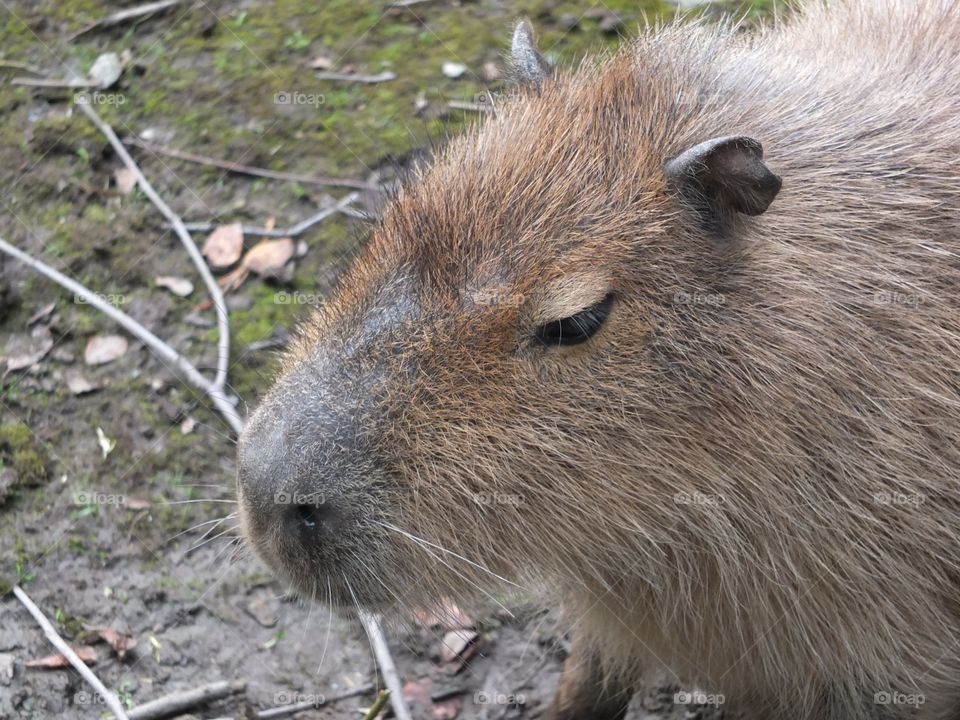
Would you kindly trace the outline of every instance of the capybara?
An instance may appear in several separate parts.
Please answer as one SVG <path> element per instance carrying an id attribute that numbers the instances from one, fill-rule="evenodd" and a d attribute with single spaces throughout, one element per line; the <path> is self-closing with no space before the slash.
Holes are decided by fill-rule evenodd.
<path id="1" fill-rule="evenodd" d="M 449 144 L 396 193 L 336 291 L 305 325 L 240 441 L 238 490 L 245 536 L 269 565 L 303 592 L 335 603 L 389 612 L 438 600 L 489 596 L 516 585 L 561 608 L 574 633 L 572 656 L 549 716 L 555 720 L 619 719 L 642 672 L 664 666 L 681 682 L 727 698 L 726 708 L 761 719 L 840 720 L 960 717 L 960 4 L 949 0 L 840 0 L 809 3 L 760 30 L 685 21 L 647 30 L 617 54 L 563 73 L 544 63 L 525 21 L 515 28 L 512 54 L 515 89 L 486 120 Z"/>

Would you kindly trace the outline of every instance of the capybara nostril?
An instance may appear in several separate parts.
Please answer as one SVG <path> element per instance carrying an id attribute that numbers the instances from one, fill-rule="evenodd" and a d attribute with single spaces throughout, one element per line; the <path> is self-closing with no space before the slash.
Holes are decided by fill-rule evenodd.
<path id="1" fill-rule="evenodd" d="M 286 531 L 294 535 L 304 542 L 316 542 L 332 532 L 335 518 L 335 512 L 329 504 L 321 501 L 295 504 L 283 512 L 283 521 Z"/>

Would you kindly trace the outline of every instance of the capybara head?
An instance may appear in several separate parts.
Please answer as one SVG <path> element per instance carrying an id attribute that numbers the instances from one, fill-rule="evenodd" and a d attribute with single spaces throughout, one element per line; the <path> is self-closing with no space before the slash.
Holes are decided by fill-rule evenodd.
<path id="1" fill-rule="evenodd" d="M 670 481 L 683 458 L 686 428 L 699 411 L 690 386 L 709 382 L 707 366 L 698 378 L 678 369 L 728 295 L 737 292 L 738 235 L 775 199 L 781 180 L 763 163 L 759 141 L 744 135 L 676 137 L 667 130 L 672 120 L 644 102 L 655 96 L 638 83 L 637 58 L 628 53 L 565 78 L 552 73 L 532 44 L 529 26 L 521 22 L 513 38 L 515 92 L 490 119 L 450 144 L 392 200 L 364 249 L 330 298 L 302 328 L 279 379 L 254 414 L 240 441 L 238 486 L 244 532 L 263 558 L 298 589 L 325 599 L 383 609 L 450 595 L 482 594 L 499 580 L 544 585 L 589 581 L 600 587 L 627 573 L 643 577 L 656 544 L 625 557 L 618 537 L 625 531 L 654 540 L 663 521 L 654 510 L 678 490 Z M 651 507 L 650 517 L 638 523 L 637 509 Z"/>

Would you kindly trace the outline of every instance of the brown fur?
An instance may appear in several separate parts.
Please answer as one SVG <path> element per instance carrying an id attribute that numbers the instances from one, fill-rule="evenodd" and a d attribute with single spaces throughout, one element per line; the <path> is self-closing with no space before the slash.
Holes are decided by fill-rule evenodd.
<path id="1" fill-rule="evenodd" d="M 279 382 L 253 419 L 241 446 L 241 496 L 248 535 L 268 560 L 308 592 L 383 608 L 494 591 L 493 573 L 554 597 L 600 650 L 611 672 L 630 677 L 658 663 L 769 718 L 836 720 L 913 717 L 911 705 L 875 703 L 875 693 L 922 694 L 917 718 L 955 718 L 960 700 L 960 7 L 944 0 L 862 1 L 810 6 L 787 23 L 752 37 L 728 28 L 679 24 L 646 33 L 615 57 L 518 93 L 489 121 L 455 141 L 391 203 L 370 242 L 329 303 L 307 324 Z M 784 188 L 764 216 L 736 218 L 723 238 L 706 232 L 664 180 L 663 162 L 700 141 L 731 133 L 759 139 Z M 344 500 L 350 520 L 321 562 L 257 521 L 256 491 L 242 478 L 256 437 L 283 421 L 297 481 Z M 594 339 L 577 347 L 544 350 L 529 340 L 537 325 L 575 313 L 613 291 L 618 302 Z M 325 427 L 351 426 L 346 445 L 326 442 Z"/>

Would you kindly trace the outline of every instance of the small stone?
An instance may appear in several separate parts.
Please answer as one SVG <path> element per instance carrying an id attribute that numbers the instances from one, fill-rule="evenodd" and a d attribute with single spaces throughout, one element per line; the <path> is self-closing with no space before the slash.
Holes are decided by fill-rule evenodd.
<path id="1" fill-rule="evenodd" d="M 14 674 L 14 664 L 15 658 L 13 654 L 7 653 L 0 653 L 0 685 L 9 686 L 13 680 Z"/>
<path id="2" fill-rule="evenodd" d="M 244 608 L 247 613 L 262 626 L 268 628 L 274 627 L 277 622 L 277 609 L 276 604 L 263 594 L 259 594 L 250 601 Z"/>
<path id="3" fill-rule="evenodd" d="M 449 62 L 445 62 L 442 67 L 442 71 L 445 76 L 452 79 L 456 79 L 461 77 L 466 73 L 467 67 L 461 63 Z"/>

